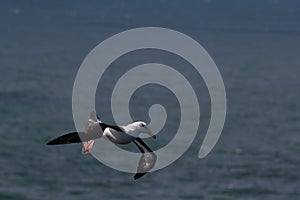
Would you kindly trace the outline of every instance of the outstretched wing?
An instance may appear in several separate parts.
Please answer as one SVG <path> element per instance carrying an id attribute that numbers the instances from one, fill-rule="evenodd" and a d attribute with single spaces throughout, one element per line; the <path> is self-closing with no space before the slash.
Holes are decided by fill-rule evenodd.
<path id="1" fill-rule="evenodd" d="M 72 133 L 65 134 L 56 138 L 51 140 L 52 141 L 47 142 L 47 145 L 58 145 L 65 144 L 78 143 L 87 141 L 99 138 L 101 137 L 101 135 L 96 133 L 92 134 L 87 134 L 84 132 L 70 132 Z"/>
<path id="2" fill-rule="evenodd" d="M 156 154 L 143 142 L 141 138 L 137 138 L 133 141 L 142 153 L 142 155 L 139 161 L 137 172 L 134 176 L 134 178 L 135 180 L 142 177 L 143 176 L 153 168 L 156 162 L 157 158 Z"/>

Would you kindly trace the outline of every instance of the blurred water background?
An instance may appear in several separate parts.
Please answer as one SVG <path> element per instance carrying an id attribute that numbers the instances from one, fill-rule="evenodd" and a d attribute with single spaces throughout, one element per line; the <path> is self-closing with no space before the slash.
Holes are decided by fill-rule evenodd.
<path id="1" fill-rule="evenodd" d="M 300 61 L 300 2 L 295 0 L 250 0 L 154 1 L 78 1 L 58 1 L 42 0 L 15 1 L 0 0 L 0 195 L 0 199 L 151 199 L 159 198 L 174 199 L 300 199 L 300 176 L 299 171 L 300 135 L 299 111 Z M 63 133 L 75 129 L 72 116 L 72 89 L 77 70 L 85 57 L 98 43 L 113 35 L 125 30 L 144 26 L 156 26 L 174 29 L 189 35 L 203 45 L 215 61 L 222 75 L 226 87 L 228 104 L 227 120 L 221 138 L 209 156 L 201 160 L 197 157 L 199 148 L 208 125 L 210 116 L 210 101 L 205 84 L 188 69 L 188 64 L 172 55 L 157 51 L 134 52 L 117 60 L 108 71 L 107 80 L 97 92 L 97 111 L 106 122 L 113 123 L 107 95 L 123 67 L 130 67 L 147 62 L 152 61 L 178 66 L 189 80 L 198 83 L 201 111 L 201 122 L 199 132 L 193 144 L 183 156 L 169 167 L 150 174 L 137 181 L 132 180 L 132 174 L 122 173 L 109 168 L 100 163 L 90 155 L 82 155 L 80 144 L 55 147 L 49 147 L 45 145 L 48 140 Z M 175 135 L 178 119 L 177 103 L 167 90 L 153 86 L 151 96 L 145 92 L 148 88 L 141 88 L 132 99 L 133 117 L 148 120 L 147 109 L 151 104 L 160 101 L 169 105 L 168 128 L 158 134 L 158 141 L 145 140 L 152 148 L 163 147 Z"/>

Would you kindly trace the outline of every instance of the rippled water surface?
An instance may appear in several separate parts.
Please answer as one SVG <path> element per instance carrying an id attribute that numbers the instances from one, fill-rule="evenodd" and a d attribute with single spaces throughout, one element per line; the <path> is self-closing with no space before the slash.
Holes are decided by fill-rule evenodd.
<path id="1" fill-rule="evenodd" d="M 299 117 L 300 31 L 299 22 L 300 4 L 295 1 L 228 1 L 207 0 L 190 2 L 172 1 L 143 2 L 139 1 L 122 2 L 114 1 L 50 1 L 0 1 L 0 8 L 0 166 L 0 199 L 153 199 L 157 198 L 174 199 L 299 199 L 300 175 L 299 177 L 300 129 Z M 115 61 L 97 90 L 96 103 L 97 111 L 105 122 L 113 123 L 108 96 L 113 83 L 121 74 L 122 70 L 150 61 L 172 65 L 180 69 L 191 81 L 198 92 L 201 110 L 201 119 L 199 132 L 193 144 L 181 158 L 167 168 L 149 174 L 138 181 L 134 181 L 131 174 L 116 171 L 105 166 L 89 155 L 83 155 L 79 144 L 55 147 L 49 147 L 45 145 L 48 140 L 64 132 L 75 129 L 72 117 L 72 89 L 77 70 L 88 52 L 107 37 L 127 29 L 142 26 L 158 26 L 170 28 L 180 31 L 192 37 L 202 44 L 214 59 L 223 77 L 227 92 L 228 108 L 226 123 L 221 138 L 209 156 L 201 160 L 197 157 L 210 117 L 210 99 L 204 83 L 189 70 L 190 66 L 184 61 L 164 52 L 154 51 L 134 52 Z M 150 146 L 157 149 L 168 143 L 173 137 L 178 127 L 179 117 L 178 104 L 171 93 L 165 88 L 141 88 L 135 94 L 130 106 L 134 117 L 148 121 L 148 107 L 160 101 L 168 111 L 168 128 L 158 134 L 157 141 L 145 140 Z"/>

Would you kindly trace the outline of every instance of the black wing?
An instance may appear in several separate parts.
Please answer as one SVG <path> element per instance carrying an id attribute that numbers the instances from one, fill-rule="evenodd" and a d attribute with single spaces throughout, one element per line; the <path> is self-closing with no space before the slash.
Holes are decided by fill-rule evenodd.
<path id="1" fill-rule="evenodd" d="M 101 137 L 101 135 L 97 133 L 91 134 L 86 134 L 83 132 L 71 132 L 58 137 L 48 142 L 47 145 L 58 145 L 65 144 L 78 143 L 87 141 L 97 139 Z M 103 132 L 107 128 L 111 128 L 115 130 L 123 132 L 123 130 L 118 126 L 105 124 L 105 123 L 100 122 L 99 124 Z"/>
<path id="2" fill-rule="evenodd" d="M 111 128 L 117 131 L 123 132 L 123 129 L 120 127 L 115 125 L 111 125 L 100 122 L 99 125 L 100 125 L 103 132 L 105 132 L 103 131 L 107 128 Z"/>
<path id="3" fill-rule="evenodd" d="M 135 180 L 142 177 L 143 176 L 153 168 L 156 162 L 157 158 L 156 154 L 143 142 L 141 138 L 137 138 L 132 142 L 134 142 L 142 153 L 142 155 L 139 162 L 137 170 L 137 172 L 134 176 L 134 178 Z"/>
<path id="4" fill-rule="evenodd" d="M 102 136 L 98 134 L 86 134 L 83 132 L 70 132 L 72 133 L 65 134 L 56 138 L 51 140 L 52 141 L 47 142 L 47 145 L 58 145 L 65 144 L 78 143 L 87 141 L 99 138 Z"/>

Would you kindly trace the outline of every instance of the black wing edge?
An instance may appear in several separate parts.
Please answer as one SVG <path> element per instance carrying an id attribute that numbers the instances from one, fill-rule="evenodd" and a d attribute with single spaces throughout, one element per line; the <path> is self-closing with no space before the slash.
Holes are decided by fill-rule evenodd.
<path id="1" fill-rule="evenodd" d="M 99 125 L 100 125 L 103 132 L 105 132 L 103 131 L 107 128 L 111 128 L 117 131 L 123 132 L 123 129 L 120 127 L 115 125 L 111 125 L 100 122 Z"/>
<path id="2" fill-rule="evenodd" d="M 141 159 L 140 159 L 138 168 L 137 173 L 133 176 L 134 180 L 136 180 L 142 177 L 146 174 L 147 174 L 149 170 L 151 170 L 154 166 L 156 162 L 157 158 L 156 154 L 142 141 L 142 139 L 137 137 L 134 141 L 133 141 L 142 153 Z M 145 155 L 144 154 L 146 153 L 150 153 L 153 158 L 153 166 L 145 172 L 139 172 L 139 168 L 143 159 Z"/>
<path id="3" fill-rule="evenodd" d="M 146 143 L 144 143 L 142 139 L 138 137 L 132 142 L 134 142 L 142 153 L 153 152 L 150 148 L 151 147 L 148 147 Z"/>
<path id="4" fill-rule="evenodd" d="M 136 180 L 144 176 L 146 173 L 136 173 L 134 176 L 134 180 Z"/>
<path id="5" fill-rule="evenodd" d="M 92 134 L 94 135 L 88 134 L 90 135 L 83 133 L 85 132 L 72 132 L 63 135 L 51 140 L 45 144 L 48 145 L 60 145 L 65 144 L 78 143 L 87 141 L 95 139 L 100 138 L 100 135 L 98 134 Z"/>
<path id="6" fill-rule="evenodd" d="M 100 138 L 101 137 L 97 134 L 92 135 L 90 134 L 86 134 L 83 132 L 72 132 L 63 135 L 51 140 L 52 141 L 47 142 L 47 145 L 60 145 L 65 144 L 78 143 L 87 141 Z M 99 124 L 103 132 L 107 128 L 111 128 L 117 131 L 119 131 L 123 132 L 123 130 L 121 127 L 114 125 L 110 125 L 100 122 Z"/>

